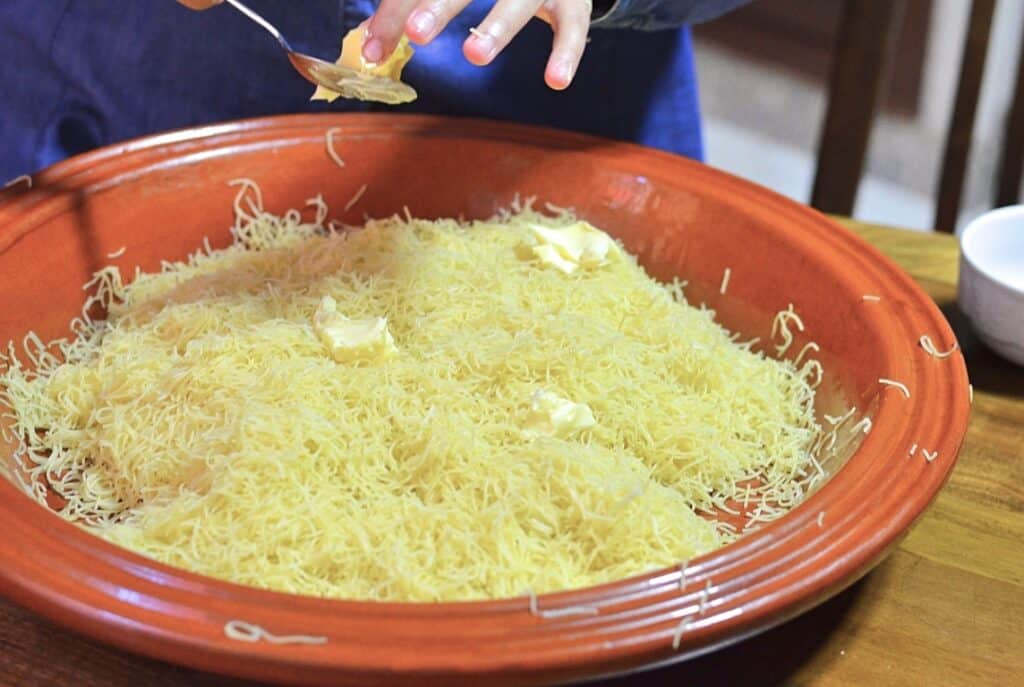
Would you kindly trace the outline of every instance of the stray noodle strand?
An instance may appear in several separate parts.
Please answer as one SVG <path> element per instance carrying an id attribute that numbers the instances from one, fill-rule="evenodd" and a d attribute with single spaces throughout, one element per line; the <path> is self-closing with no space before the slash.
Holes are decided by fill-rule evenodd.
<path id="1" fill-rule="evenodd" d="M 544 619 L 551 619 L 563 617 L 590 615 L 597 615 L 599 612 L 596 607 L 588 606 L 571 606 L 559 609 L 539 610 L 538 596 L 531 589 L 528 593 L 529 599 L 529 610 L 530 614 Z"/>
<path id="2" fill-rule="evenodd" d="M 919 340 L 919 345 L 931 356 L 942 359 L 951 356 L 959 347 L 958 343 L 954 343 L 952 347 L 947 351 L 939 351 L 931 338 L 927 335 L 922 335 Z"/>
<path id="3" fill-rule="evenodd" d="M 674 630 L 672 644 L 673 650 L 678 650 L 681 643 L 682 636 L 689 628 L 693 620 L 693 616 L 690 615 L 683 618 Z"/>
<path id="4" fill-rule="evenodd" d="M 260 626 L 240 620 L 232 620 L 224 624 L 224 635 L 230 639 L 252 643 L 256 643 L 262 640 L 272 644 L 296 644 L 319 645 L 326 644 L 328 640 L 326 636 L 298 635 L 276 635 L 269 632 Z"/>
<path id="5" fill-rule="evenodd" d="M 793 360 L 793 364 L 798 367 L 802 358 L 807 352 L 808 350 L 812 350 L 819 353 L 820 349 L 819 345 L 814 342 L 807 342 Z"/>
<path id="6" fill-rule="evenodd" d="M 329 213 L 329 209 L 321 194 L 317 194 L 315 197 L 306 200 L 306 205 L 312 205 L 316 210 L 316 214 L 314 222 L 317 226 L 324 226 L 324 221 Z"/>
<path id="7" fill-rule="evenodd" d="M 885 378 L 879 378 L 878 381 L 881 385 L 897 388 L 907 398 L 911 398 L 911 393 L 906 385 L 897 381 Z"/>
<path id="8" fill-rule="evenodd" d="M 4 189 L 10 188 L 19 183 L 24 183 L 29 190 L 33 187 L 33 181 L 31 176 L 27 175 L 20 175 L 3 184 Z"/>
<path id="9" fill-rule="evenodd" d="M 705 613 L 708 601 L 710 591 L 712 584 L 712 580 L 708 579 L 704 587 L 701 591 L 700 596 L 698 615 L 703 616 Z"/>
<path id="10" fill-rule="evenodd" d="M 344 161 L 337 152 L 334 146 L 334 134 L 341 132 L 341 127 L 333 127 L 328 129 L 325 136 L 326 150 L 328 155 L 340 169 L 346 166 Z"/>
<path id="11" fill-rule="evenodd" d="M 263 212 L 263 201 L 261 189 L 253 180 L 246 178 L 239 178 L 228 181 L 229 186 L 239 186 L 240 189 L 235 198 L 233 203 L 236 220 L 255 219 L 255 215 Z M 241 204 L 243 199 L 248 201 L 252 215 L 247 214 L 242 208 Z M 248 192 L 251 192 L 253 198 L 247 197 Z"/>
<path id="12" fill-rule="evenodd" d="M 367 189 L 367 184 L 363 184 L 346 204 L 344 207 L 344 211 L 347 212 L 354 206 L 358 203 L 365 193 Z"/>
<path id="13" fill-rule="evenodd" d="M 832 425 L 837 426 L 843 423 L 851 417 L 856 411 L 856 407 L 852 407 L 840 416 L 833 416 L 826 414 L 823 415 L 824 419 Z"/>
<path id="14" fill-rule="evenodd" d="M 800 317 L 795 312 L 792 304 L 788 304 L 788 308 L 777 313 L 773 321 L 771 332 L 771 337 L 774 338 L 778 332 L 782 339 L 782 343 L 775 346 L 777 354 L 781 356 L 785 353 L 792 344 L 794 338 L 789 329 L 789 323 L 793 322 L 799 331 L 804 332 L 804 325 Z"/>

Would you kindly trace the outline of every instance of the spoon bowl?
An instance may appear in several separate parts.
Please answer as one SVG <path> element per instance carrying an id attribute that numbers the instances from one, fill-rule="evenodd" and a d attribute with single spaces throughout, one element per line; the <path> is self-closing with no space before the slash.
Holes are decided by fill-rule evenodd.
<path id="1" fill-rule="evenodd" d="M 290 44 L 280 31 L 272 24 L 239 0 L 225 0 L 225 2 L 259 25 L 274 37 L 286 53 L 290 63 L 301 76 L 314 85 L 319 86 L 345 97 L 382 102 L 389 104 L 398 104 L 414 100 L 418 94 L 411 86 L 389 78 L 365 74 L 345 66 L 333 63 L 293 50 Z"/>

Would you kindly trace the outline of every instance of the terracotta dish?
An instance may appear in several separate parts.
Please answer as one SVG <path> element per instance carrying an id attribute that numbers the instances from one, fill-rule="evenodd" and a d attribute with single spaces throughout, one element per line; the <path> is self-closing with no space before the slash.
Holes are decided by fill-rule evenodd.
<path id="1" fill-rule="evenodd" d="M 130 277 L 136 266 L 155 271 L 161 259 L 181 259 L 209 235 L 214 246 L 227 245 L 237 176 L 258 181 L 269 209 L 279 213 L 322 191 L 336 218 L 352 223 L 408 208 L 418 216 L 487 217 L 520 194 L 568 207 L 623 240 L 655 277 L 689 279 L 688 295 L 718 310 L 720 321 L 745 336 L 767 336 L 773 314 L 793 303 L 807 327 L 802 339 L 818 342 L 827 374 L 818 410 L 828 413 L 851 403 L 868 412 L 874 426 L 847 458 L 829 466 L 832 478 L 793 512 L 725 548 L 688 563 L 684 583 L 676 567 L 597 587 L 539 597 L 540 610 L 585 605 L 597 613 L 554 617 L 531 613 L 527 598 L 439 605 L 326 601 L 247 588 L 172 569 L 101 541 L 36 504 L 7 479 L 0 479 L 0 589 L 7 597 L 69 628 L 131 651 L 224 674 L 307 684 L 543 684 L 590 678 L 688 658 L 777 625 L 837 593 L 876 565 L 934 498 L 953 468 L 969 420 L 968 380 L 962 355 L 935 357 L 918 344 L 926 334 L 939 352 L 953 348 L 955 337 L 936 305 L 895 264 L 824 216 L 764 189 L 685 159 L 631 145 L 516 125 L 428 117 L 343 115 L 278 117 L 213 126 L 146 138 L 74 158 L 0 193 L 0 341 L 19 340 L 32 328 L 46 341 L 65 334 L 83 299 L 82 285 L 96 269 L 113 261 Z M 229 638 L 224 625 L 241 619 L 276 635 L 322 635 L 324 644 L 280 644 Z M 341 127 L 333 141 L 346 167 L 338 168 L 325 150 L 325 131 Z M 342 209 L 364 183 L 366 194 L 348 213 Z M 880 377 L 904 383 L 912 396 L 878 382 Z M 725 268 L 731 271 L 727 290 L 719 293 Z"/>

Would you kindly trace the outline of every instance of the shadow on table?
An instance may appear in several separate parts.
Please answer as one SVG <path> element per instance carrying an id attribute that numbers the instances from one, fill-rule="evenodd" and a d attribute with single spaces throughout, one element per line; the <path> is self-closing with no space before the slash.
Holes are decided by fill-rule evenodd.
<path id="1" fill-rule="evenodd" d="M 680 664 L 589 684 L 589 687 L 695 687 L 745 685 L 756 685 L 760 687 L 782 687 L 796 683 L 790 678 L 815 657 L 829 640 L 834 629 L 841 625 L 860 594 L 864 581 L 862 580 L 824 604 L 776 628 L 732 646 Z"/>
<path id="2" fill-rule="evenodd" d="M 965 358 L 971 382 L 975 390 L 1005 396 L 1019 393 L 1024 387 L 1024 368 L 1001 358 L 986 347 L 975 334 L 968 319 L 955 302 L 939 303 L 940 308 L 953 330 L 959 342 Z"/>

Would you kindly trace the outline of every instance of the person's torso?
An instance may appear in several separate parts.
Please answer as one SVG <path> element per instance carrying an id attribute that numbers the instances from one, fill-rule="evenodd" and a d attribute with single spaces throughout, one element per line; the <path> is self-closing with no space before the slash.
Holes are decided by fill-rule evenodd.
<path id="1" fill-rule="evenodd" d="M 6 0 L 0 8 L 0 42 L 6 54 L 0 65 L 0 179 L 31 171 L 73 154 L 115 141 L 164 130 L 217 121 L 290 112 L 384 110 L 385 106 L 341 100 L 329 105 L 309 102 L 312 87 L 295 74 L 274 39 L 226 5 L 195 14 L 170 0 L 136 0 L 114 3 L 107 0 Z M 521 121 L 636 141 L 694 157 L 701 157 L 700 132 L 689 35 L 686 30 L 645 33 L 595 30 L 573 85 L 565 92 L 550 91 L 542 79 L 551 44 L 551 29 L 534 20 L 489 68 L 474 67 L 462 57 L 461 46 L 471 27 L 477 25 L 494 3 L 476 0 L 429 46 L 419 47 L 404 76 L 419 92 L 418 100 L 393 110 Z M 298 50 L 326 58 L 336 58 L 342 36 L 371 14 L 376 0 L 304 0 L 300 3 L 252 0 L 251 5 L 280 28 Z"/>

